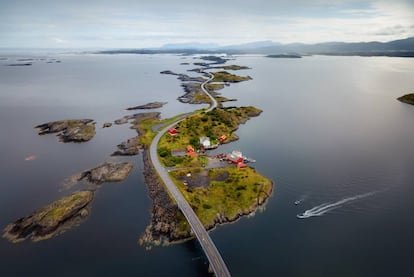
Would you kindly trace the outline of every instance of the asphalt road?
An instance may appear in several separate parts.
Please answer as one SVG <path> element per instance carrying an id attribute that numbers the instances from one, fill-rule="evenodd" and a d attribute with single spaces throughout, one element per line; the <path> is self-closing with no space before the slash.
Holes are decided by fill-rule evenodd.
<path id="1" fill-rule="evenodd" d="M 193 232 L 196 236 L 205 253 L 216 276 L 231 276 L 231 275 L 225 263 L 215 245 L 202 224 L 193 210 L 179 190 L 177 188 L 169 176 L 167 169 L 162 166 L 159 160 L 157 152 L 157 147 L 161 137 L 168 131 L 168 129 L 174 126 L 184 119 L 180 119 L 159 131 L 153 140 L 150 146 L 150 155 L 152 163 L 167 188 L 170 192 L 182 212 L 189 223 Z M 218 104 L 215 98 L 211 96 L 205 88 L 205 84 L 211 81 L 214 77 L 213 73 L 208 73 L 211 77 L 201 85 L 202 91 L 208 95 L 212 102 L 210 107 L 205 111 L 207 112 L 212 110 L 217 107 Z"/>

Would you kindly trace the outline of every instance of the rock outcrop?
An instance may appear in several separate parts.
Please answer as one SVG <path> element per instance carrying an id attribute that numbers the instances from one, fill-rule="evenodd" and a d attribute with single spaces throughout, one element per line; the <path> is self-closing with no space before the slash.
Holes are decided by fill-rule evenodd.
<path id="1" fill-rule="evenodd" d="M 89 170 L 87 170 L 81 173 L 77 181 L 86 181 L 93 184 L 98 185 L 107 182 L 117 182 L 125 180 L 128 176 L 133 167 L 133 163 L 125 162 L 123 163 L 116 163 L 118 164 L 110 163 L 105 163 L 99 166 Z"/>
<path id="2" fill-rule="evenodd" d="M 412 94 L 407 94 L 396 99 L 404 103 L 414 105 L 414 93 L 410 93 Z"/>
<path id="3" fill-rule="evenodd" d="M 172 200 L 165 189 L 164 185 L 159 179 L 157 173 L 152 165 L 148 151 L 149 150 L 144 150 L 143 156 L 144 166 L 144 173 L 145 181 L 148 187 L 149 195 L 153 202 L 153 205 L 151 209 L 151 221 L 148 227 L 146 228 L 145 233 L 140 239 L 140 243 L 149 246 L 153 244 L 161 244 L 165 245 L 171 242 L 176 241 L 190 237 L 190 228 L 180 228 L 180 220 L 179 215 L 183 217 L 176 204 Z"/>
<path id="4" fill-rule="evenodd" d="M 57 136 L 61 142 L 85 142 L 90 140 L 94 137 L 96 133 L 94 120 L 90 119 L 81 119 L 77 120 L 68 120 L 54 121 L 38 125 L 34 128 L 38 129 L 38 134 L 41 135 L 53 133 L 58 133 Z"/>
<path id="5" fill-rule="evenodd" d="M 142 105 L 136 106 L 127 108 L 126 110 L 130 110 L 147 109 L 155 109 L 163 107 L 168 102 L 152 102 Z"/>
<path id="6" fill-rule="evenodd" d="M 3 237 L 4 237 L 13 242 L 20 242 L 29 238 L 33 241 L 39 241 L 47 239 L 60 234 L 74 226 L 78 225 L 82 220 L 88 216 L 89 212 L 87 206 L 92 201 L 94 193 L 91 191 L 79 191 L 52 203 L 34 212 L 30 215 L 19 219 L 5 227 Z"/>
<path id="7" fill-rule="evenodd" d="M 138 136 L 131 138 L 117 145 L 118 150 L 111 154 L 111 156 L 131 156 L 138 155 L 141 148 L 141 146 L 140 141 Z"/>

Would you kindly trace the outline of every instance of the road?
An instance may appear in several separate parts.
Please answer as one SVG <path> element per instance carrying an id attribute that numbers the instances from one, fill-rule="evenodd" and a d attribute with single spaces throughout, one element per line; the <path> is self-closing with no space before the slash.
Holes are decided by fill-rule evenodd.
<path id="1" fill-rule="evenodd" d="M 182 212 L 189 223 L 193 232 L 197 238 L 209 261 L 210 265 L 216 276 L 222 277 L 231 276 L 231 275 L 225 263 L 215 245 L 209 235 L 193 210 L 171 179 L 166 168 L 162 166 L 159 160 L 157 152 L 157 147 L 161 137 L 168 131 L 168 129 L 174 126 L 184 119 L 180 119 L 159 131 L 153 140 L 150 146 L 150 155 L 152 163 L 155 169 L 176 202 L 179 208 Z M 215 98 L 211 96 L 205 88 L 206 84 L 211 81 L 215 76 L 211 73 L 208 73 L 211 77 L 202 84 L 201 87 L 204 93 L 206 93 L 212 101 L 210 107 L 205 111 L 207 112 L 212 110 L 217 107 L 218 104 Z"/>

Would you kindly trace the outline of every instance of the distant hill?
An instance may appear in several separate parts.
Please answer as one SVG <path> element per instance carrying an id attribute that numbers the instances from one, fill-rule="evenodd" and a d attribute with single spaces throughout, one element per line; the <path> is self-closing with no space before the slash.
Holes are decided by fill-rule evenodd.
<path id="1" fill-rule="evenodd" d="M 215 53 L 242 54 L 255 54 L 278 55 L 282 54 L 301 55 L 310 55 L 314 54 L 329 55 L 348 55 L 371 56 L 387 56 L 410 57 L 414 57 L 414 37 L 387 42 L 357 42 L 353 43 L 339 42 L 331 42 L 312 44 L 297 43 L 283 44 L 270 41 L 262 41 L 236 45 L 222 46 L 212 43 L 191 43 L 167 44 L 159 48 L 147 49 L 126 49 L 102 51 L 98 53 L 114 54 L 129 53 L 144 54 L 167 53 L 185 53 L 189 54 L 204 53 L 214 54 Z"/>
<path id="2" fill-rule="evenodd" d="M 191 42 L 189 43 L 185 43 L 167 44 L 163 45 L 163 46 L 159 48 L 164 50 L 169 49 L 196 49 L 201 50 L 199 49 L 205 50 L 212 49 L 216 49 L 220 47 L 218 44 L 210 43 L 205 43 Z"/>

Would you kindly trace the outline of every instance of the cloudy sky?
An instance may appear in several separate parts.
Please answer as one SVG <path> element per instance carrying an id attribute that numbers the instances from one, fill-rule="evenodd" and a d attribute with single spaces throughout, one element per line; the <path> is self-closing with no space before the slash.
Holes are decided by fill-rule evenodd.
<path id="1" fill-rule="evenodd" d="M 308 43 L 334 41 L 387 41 L 414 36 L 414 0 L 238 0 L 120 0 L 0 0 L 0 47 L 83 48 L 130 48 L 157 47 L 167 43 L 199 42 L 225 45 L 268 40 L 285 43 L 294 42 L 303 42 Z"/>

